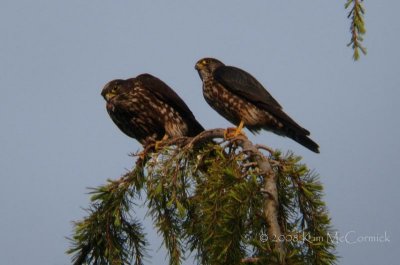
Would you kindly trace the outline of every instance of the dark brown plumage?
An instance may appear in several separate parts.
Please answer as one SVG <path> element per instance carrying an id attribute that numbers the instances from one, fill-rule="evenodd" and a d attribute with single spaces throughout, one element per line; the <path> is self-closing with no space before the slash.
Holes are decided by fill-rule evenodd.
<path id="1" fill-rule="evenodd" d="M 117 79 L 106 84 L 101 93 L 106 101 L 106 108 L 111 118 L 121 131 L 127 135 L 137 140 L 144 146 L 166 138 L 172 138 L 182 136 L 194 136 L 203 131 L 204 129 L 196 119 L 193 114 L 185 103 L 169 86 L 159 79 L 149 74 L 142 74 L 134 78 L 123 80 Z"/>
<path id="2" fill-rule="evenodd" d="M 319 153 L 319 145 L 309 138 L 310 132 L 299 125 L 284 112 L 281 106 L 253 76 L 241 69 L 231 66 L 226 66 L 218 60 L 213 58 L 203 58 L 196 63 L 195 67 L 198 72 L 203 83 L 203 94 L 209 105 L 225 118 L 237 126 L 244 126 L 254 133 L 256 133 L 263 129 L 274 132 L 279 135 L 289 137 L 314 152 Z"/>

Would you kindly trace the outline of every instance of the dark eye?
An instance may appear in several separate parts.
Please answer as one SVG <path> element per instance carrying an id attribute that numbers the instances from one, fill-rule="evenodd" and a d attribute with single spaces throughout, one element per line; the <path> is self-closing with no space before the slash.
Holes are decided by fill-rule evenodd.
<path id="1" fill-rule="evenodd" d="M 117 84 L 113 86 L 112 91 L 114 93 L 118 91 L 119 86 Z"/>

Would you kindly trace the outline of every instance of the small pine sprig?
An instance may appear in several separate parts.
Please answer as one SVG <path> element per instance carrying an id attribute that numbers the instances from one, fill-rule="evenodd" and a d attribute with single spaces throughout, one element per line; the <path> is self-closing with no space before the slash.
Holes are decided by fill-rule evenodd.
<path id="1" fill-rule="evenodd" d="M 214 264 L 238 264 L 246 255 L 244 240 L 245 222 L 248 216 L 250 200 L 254 197 L 249 194 L 259 194 L 257 187 L 257 180 L 254 178 L 248 179 L 243 175 L 238 166 L 238 162 L 242 159 L 234 154 L 234 149 L 226 155 L 221 155 L 207 161 L 207 170 L 206 175 L 200 174 L 194 177 L 196 185 L 192 195 L 189 199 L 191 207 L 187 218 L 184 224 L 184 234 L 191 251 L 196 250 L 196 258 L 199 264 L 209 265 Z M 222 154 L 223 150 L 219 147 L 208 152 L 216 150 L 216 153 Z M 256 210 L 260 211 L 260 207 Z"/>
<path id="2" fill-rule="evenodd" d="M 162 150 L 157 153 L 152 154 L 152 157 L 147 164 L 147 175 L 146 182 L 148 214 L 152 217 L 155 226 L 163 239 L 163 243 L 167 249 L 169 257 L 169 265 L 180 265 L 184 256 L 185 248 L 183 243 L 182 224 L 187 214 L 188 204 L 188 195 L 190 187 L 189 183 L 190 179 L 192 166 L 189 163 L 190 152 L 186 150 L 181 150 L 167 146 Z"/>
<path id="3" fill-rule="evenodd" d="M 272 159 L 277 161 L 276 165 L 274 169 L 279 178 L 279 191 L 281 222 L 285 229 L 285 239 L 289 239 L 286 243 L 289 259 L 301 261 L 301 264 L 321 264 L 326 265 L 335 264 L 337 260 L 335 253 L 335 242 L 331 236 L 333 232 L 330 223 L 330 219 L 325 204 L 322 200 L 323 192 L 323 187 L 318 178 L 317 174 L 306 167 L 306 165 L 300 163 L 301 158 L 290 153 L 282 157 L 280 153 L 275 153 Z"/>
<path id="4" fill-rule="evenodd" d="M 364 18 L 365 10 L 363 6 L 363 0 L 347 0 L 345 5 L 345 9 L 351 8 L 348 14 L 348 18 L 351 19 L 350 31 L 351 33 L 351 39 L 347 46 L 351 46 L 353 50 L 353 58 L 356 62 L 360 56 L 360 50 L 364 55 L 368 54 L 366 48 L 361 44 L 364 40 L 363 36 L 364 36 L 366 32 Z"/>
<path id="5" fill-rule="evenodd" d="M 110 264 L 127 265 L 129 264 L 142 265 L 146 252 L 147 240 L 146 242 L 142 224 L 133 216 L 132 201 L 137 194 L 135 189 L 139 189 L 143 186 L 144 180 L 140 170 L 132 170 L 116 181 L 109 180 L 107 184 L 99 187 L 93 190 L 91 199 L 92 203 L 90 208 L 86 210 L 89 215 L 82 220 L 74 223 L 74 236 L 69 239 L 73 245 L 67 250 L 67 254 L 73 255 L 72 261 L 74 265 L 90 264 L 97 265 Z"/>

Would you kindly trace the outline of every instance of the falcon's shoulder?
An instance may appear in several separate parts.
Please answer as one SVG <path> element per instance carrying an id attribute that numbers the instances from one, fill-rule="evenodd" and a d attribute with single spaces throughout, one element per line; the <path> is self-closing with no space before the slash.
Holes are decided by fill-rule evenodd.
<path id="1" fill-rule="evenodd" d="M 164 82 L 158 78 L 150 74 L 145 73 L 140 75 L 135 78 L 135 82 L 140 82 L 141 86 L 148 90 L 160 100 L 164 102 L 170 106 L 178 112 L 185 118 L 192 123 L 193 126 L 199 127 L 198 130 L 204 130 L 204 128 L 198 123 L 193 114 L 189 108 L 186 104 L 178 95 L 175 91 Z"/>
<path id="2" fill-rule="evenodd" d="M 153 94 L 160 100 L 166 103 L 178 111 L 182 113 L 194 115 L 192 113 L 184 101 L 177 95 L 175 91 L 171 88 L 164 82 L 158 78 L 149 74 L 141 74 L 135 78 L 135 81 L 139 83 L 142 87 L 149 90 Z"/>
<path id="3" fill-rule="evenodd" d="M 214 71 L 213 74 L 214 79 L 221 84 L 227 89 L 233 93 L 239 96 L 243 99 L 247 100 L 257 105 L 262 104 L 267 105 L 272 107 L 281 108 L 280 104 L 276 101 L 257 79 L 247 72 L 239 68 L 231 66 L 221 66 Z"/>

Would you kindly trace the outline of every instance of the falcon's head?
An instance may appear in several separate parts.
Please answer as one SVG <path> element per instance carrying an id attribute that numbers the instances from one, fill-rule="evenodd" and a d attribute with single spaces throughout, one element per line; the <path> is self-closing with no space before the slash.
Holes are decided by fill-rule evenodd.
<path id="1" fill-rule="evenodd" d="M 107 83 L 104 87 L 101 93 L 101 94 L 106 101 L 106 107 L 107 111 L 112 112 L 116 109 L 115 108 L 116 104 L 122 100 L 126 99 L 133 86 L 134 78 L 129 79 L 125 80 L 119 79 L 113 80 Z"/>
<path id="2" fill-rule="evenodd" d="M 195 68 L 198 72 L 202 80 L 212 77 L 213 72 L 218 68 L 225 65 L 222 62 L 216 59 L 212 58 L 204 58 L 202 59 L 201 59 L 196 63 Z"/>
<path id="3" fill-rule="evenodd" d="M 106 101 L 109 102 L 114 98 L 117 96 L 124 94 L 128 92 L 132 86 L 132 79 L 123 80 L 121 79 L 117 79 L 109 82 L 105 85 L 101 93 L 101 94 Z"/>

